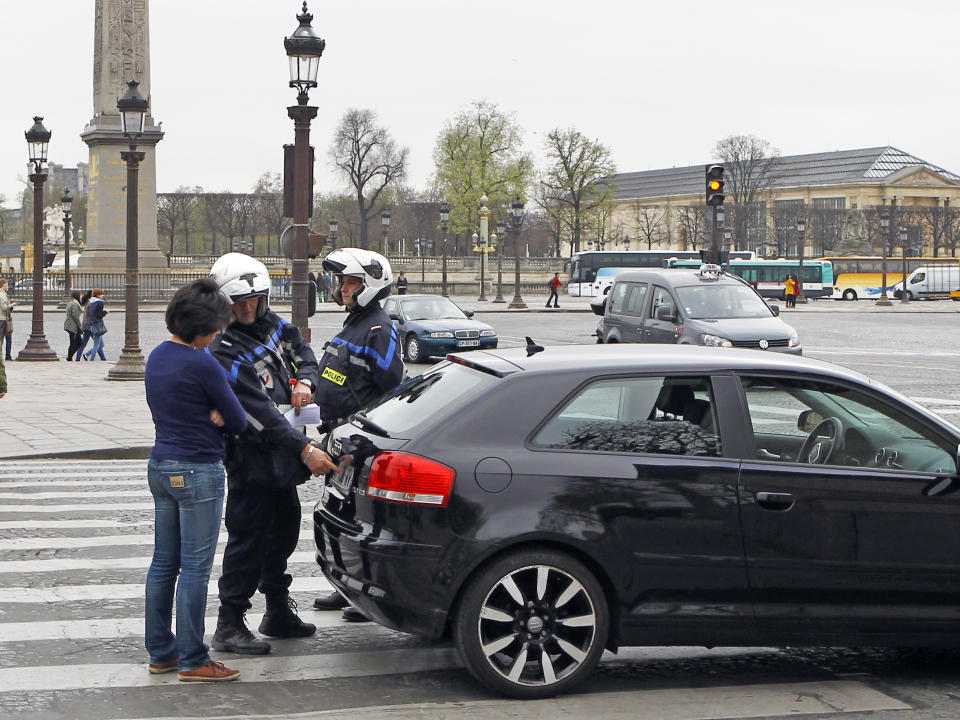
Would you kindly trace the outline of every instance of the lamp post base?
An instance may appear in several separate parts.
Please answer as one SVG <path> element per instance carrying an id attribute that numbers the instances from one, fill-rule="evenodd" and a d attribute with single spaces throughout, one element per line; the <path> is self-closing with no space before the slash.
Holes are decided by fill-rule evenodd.
<path id="1" fill-rule="evenodd" d="M 496 303 L 506 303 L 506 301 L 502 295 L 502 294 L 498 293 L 494 300 L 491 302 Z"/>
<path id="2" fill-rule="evenodd" d="M 44 334 L 39 335 L 31 334 L 25 347 L 21 350 L 17 356 L 17 361 L 58 361 L 59 359 L 56 353 L 51 349 Z"/>
<path id="3" fill-rule="evenodd" d="M 893 303 L 888 299 L 886 298 L 881 298 L 875 302 L 876 307 L 877 306 L 892 306 Z"/>
<path id="4" fill-rule="evenodd" d="M 528 307 L 521 297 L 517 296 L 508 304 L 508 309 L 525 309 Z"/>
<path id="5" fill-rule="evenodd" d="M 108 371 L 107 380 L 120 381 L 143 381 L 145 374 L 145 360 L 139 346 L 125 346 L 117 363 Z"/>

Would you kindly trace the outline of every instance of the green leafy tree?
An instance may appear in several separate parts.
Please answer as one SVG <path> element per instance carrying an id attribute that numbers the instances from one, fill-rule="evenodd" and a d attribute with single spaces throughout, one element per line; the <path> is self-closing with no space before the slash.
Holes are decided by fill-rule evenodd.
<path id="1" fill-rule="evenodd" d="M 494 103 L 479 99 L 451 120 L 447 121 L 439 134 L 433 154 L 435 166 L 436 186 L 450 205 L 450 229 L 452 233 L 470 235 L 477 226 L 477 210 L 481 196 L 487 195 L 489 208 L 496 214 L 498 208 L 507 208 L 516 196 L 524 197 L 532 178 L 533 164 L 530 156 L 522 150 L 522 131 L 513 114 L 504 112 Z"/>

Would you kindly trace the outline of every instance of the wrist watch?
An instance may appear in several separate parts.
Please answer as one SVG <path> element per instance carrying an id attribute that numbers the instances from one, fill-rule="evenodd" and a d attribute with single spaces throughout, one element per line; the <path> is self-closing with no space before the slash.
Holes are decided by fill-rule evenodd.
<path id="1" fill-rule="evenodd" d="M 302 383 L 308 386 L 311 390 L 315 390 L 313 382 L 309 379 L 298 379 L 298 382 Z"/>

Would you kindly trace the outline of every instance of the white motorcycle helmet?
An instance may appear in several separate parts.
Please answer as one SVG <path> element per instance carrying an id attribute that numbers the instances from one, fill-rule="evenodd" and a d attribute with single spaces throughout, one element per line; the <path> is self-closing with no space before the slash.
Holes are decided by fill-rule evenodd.
<path id="1" fill-rule="evenodd" d="M 231 304 L 253 297 L 261 298 L 257 308 L 257 318 L 261 317 L 267 312 L 270 283 L 269 273 L 265 265 L 251 256 L 242 253 L 230 252 L 220 257 L 211 268 L 210 276 L 217 284 L 221 293 Z"/>
<path id="2" fill-rule="evenodd" d="M 342 290 L 343 276 L 359 277 L 363 284 L 352 294 L 359 307 L 365 307 L 388 296 L 393 280 L 392 271 L 387 258 L 377 252 L 356 248 L 343 248 L 335 250 L 325 257 L 322 264 L 324 270 L 332 273 L 334 278 L 333 298 L 337 304 L 344 305 Z"/>

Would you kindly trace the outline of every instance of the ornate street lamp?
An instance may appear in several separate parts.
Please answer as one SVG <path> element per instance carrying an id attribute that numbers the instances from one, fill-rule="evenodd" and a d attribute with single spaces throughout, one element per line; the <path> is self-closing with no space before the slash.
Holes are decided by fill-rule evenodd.
<path id="1" fill-rule="evenodd" d="M 327 239 L 327 248 L 329 252 L 335 248 L 336 236 L 338 225 L 337 217 L 331 216 L 328 221 L 329 229 L 329 233 Z"/>
<path id="2" fill-rule="evenodd" d="M 447 274 L 447 232 L 450 209 L 446 201 L 443 201 L 440 206 L 440 217 L 442 232 L 442 296 L 448 297 Z"/>
<path id="3" fill-rule="evenodd" d="M 138 295 L 139 285 L 138 252 L 138 175 L 140 163 L 145 159 L 145 153 L 136 150 L 136 141 L 143 132 L 145 120 L 150 103 L 138 89 L 139 81 L 129 80 L 127 91 L 116 101 L 121 120 L 121 129 L 129 144 L 129 150 L 120 154 L 127 168 L 126 205 L 126 261 L 125 298 L 125 332 L 124 343 L 119 360 L 108 372 L 107 379 L 127 381 L 143 380 L 145 372 L 145 361 L 139 343 Z"/>
<path id="4" fill-rule="evenodd" d="M 383 232 L 382 252 L 384 256 L 388 256 L 388 233 L 391 220 L 391 211 L 385 207 L 381 213 L 381 221 Z"/>
<path id="5" fill-rule="evenodd" d="M 624 242 L 625 250 L 629 251 L 630 242 L 631 240 L 629 235 L 628 235 L 624 237 Z"/>
<path id="6" fill-rule="evenodd" d="M 798 255 L 797 302 L 803 303 L 806 302 L 803 290 L 803 285 L 805 245 L 806 219 L 803 215 L 797 217 L 796 222 L 796 229 L 798 233 Z"/>
<path id="7" fill-rule="evenodd" d="M 485 257 L 489 249 L 488 234 L 489 210 L 487 206 L 488 198 L 484 193 L 480 199 L 480 205 L 478 211 L 480 227 L 479 243 L 478 245 L 481 256 L 480 281 L 480 294 L 477 301 L 486 301 L 485 290 Z"/>
<path id="8" fill-rule="evenodd" d="M 506 302 L 502 294 L 502 257 L 506 239 L 507 225 L 503 220 L 498 220 L 496 224 L 496 234 L 501 240 L 497 248 L 497 293 L 493 303 L 504 303 Z"/>
<path id="9" fill-rule="evenodd" d="M 515 268 L 515 294 L 513 299 L 507 307 L 511 309 L 523 309 L 527 307 L 521 295 L 520 286 L 520 233 L 524 217 L 524 205 L 518 196 L 511 205 L 510 211 L 512 228 L 514 239 L 514 244 L 515 256 L 514 260 Z"/>
<path id="10" fill-rule="evenodd" d="M 877 300 L 876 305 L 881 306 L 888 306 L 893 305 L 887 296 L 887 267 L 886 263 L 888 242 L 887 235 L 891 231 L 890 218 L 890 214 L 886 207 L 882 207 L 880 211 L 881 239 L 882 243 L 881 268 L 882 274 L 882 286 L 880 299 Z"/>
<path id="11" fill-rule="evenodd" d="M 65 306 L 69 299 L 71 288 L 70 259 L 70 237 L 72 209 L 72 203 L 73 199 L 69 192 L 69 188 L 65 187 L 63 196 L 61 198 L 61 206 L 64 213 L 64 299 L 58 307 Z"/>
<path id="12" fill-rule="evenodd" d="M 51 349 L 44 333 L 43 318 L 43 184 L 47 178 L 47 174 L 43 166 L 47 161 L 48 144 L 52 133 L 43 126 L 41 116 L 35 116 L 33 125 L 25 134 L 28 145 L 29 162 L 33 164 L 33 172 L 28 176 L 34 187 L 33 208 L 33 284 L 32 329 L 26 345 L 17 356 L 17 360 L 42 361 L 58 361 L 56 353 Z"/>
<path id="13" fill-rule="evenodd" d="M 311 157 L 309 141 L 310 123 L 317 115 L 318 107 L 308 105 L 308 90 L 317 86 L 319 64 L 326 42 L 316 34 L 312 26 L 313 15 L 308 12 L 307 3 L 303 1 L 303 11 L 297 17 L 299 25 L 292 35 L 283 40 L 289 64 L 289 86 L 298 90 L 297 105 L 287 107 L 288 117 L 294 121 L 295 130 L 293 196 L 293 226 L 295 231 L 292 258 L 292 323 L 297 326 L 306 342 L 310 343 L 311 335 L 308 325 L 308 295 L 310 291 L 308 273 L 308 226 L 312 203 L 311 172 Z"/>
<path id="14" fill-rule="evenodd" d="M 902 287 L 900 300 L 902 304 L 909 302 L 907 287 L 907 277 L 908 273 L 907 264 L 907 253 L 908 231 L 906 227 L 901 226 L 899 230 L 899 235 L 902 251 Z"/>

